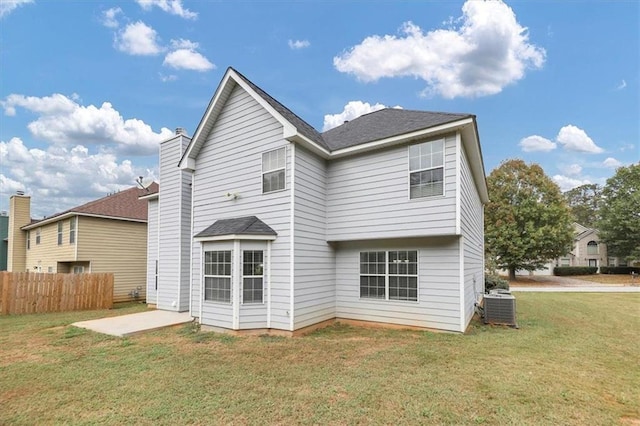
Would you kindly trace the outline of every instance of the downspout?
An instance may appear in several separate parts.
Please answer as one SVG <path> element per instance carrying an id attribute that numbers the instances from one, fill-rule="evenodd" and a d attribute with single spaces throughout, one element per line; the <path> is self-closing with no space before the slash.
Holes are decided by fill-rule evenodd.
<path id="1" fill-rule="evenodd" d="M 291 180 L 290 197 L 291 195 L 290 204 L 290 280 L 290 307 L 289 311 L 290 323 L 290 331 L 294 331 L 294 306 L 295 308 L 294 299 L 295 267 L 295 233 L 294 229 L 295 217 L 295 155 L 296 157 L 295 143 L 291 143 Z"/>
<path id="2" fill-rule="evenodd" d="M 193 266 L 192 262 L 193 244 L 194 217 L 194 198 L 195 178 L 193 170 L 191 173 L 191 191 L 190 222 L 189 243 L 189 313 L 193 318 Z"/>
<path id="3" fill-rule="evenodd" d="M 266 264 L 267 280 L 267 328 L 270 329 L 271 325 L 272 306 L 271 304 L 272 300 L 271 291 L 271 249 L 272 241 L 267 241 L 267 260 Z"/>

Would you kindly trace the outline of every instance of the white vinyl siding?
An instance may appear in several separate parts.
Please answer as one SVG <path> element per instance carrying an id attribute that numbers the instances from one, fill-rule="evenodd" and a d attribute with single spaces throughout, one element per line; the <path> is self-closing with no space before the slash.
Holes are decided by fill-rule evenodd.
<path id="1" fill-rule="evenodd" d="M 263 194 L 261 178 L 263 153 L 285 147 L 285 170 L 290 168 L 289 143 L 282 138 L 282 126 L 246 92 L 237 85 L 231 92 L 195 160 L 193 191 L 193 233 L 197 234 L 211 225 L 217 220 L 250 216 L 256 216 L 275 231 L 277 236 L 271 247 L 271 327 L 289 331 L 290 325 L 290 270 L 289 266 L 290 230 L 290 212 L 289 173 L 285 173 L 287 182 L 284 190 Z M 264 304 L 249 304 L 240 306 L 239 329 L 262 328 L 267 327 L 267 299 Z M 206 325 L 229 328 L 233 328 L 233 314 L 231 309 L 222 309 L 220 304 L 203 303 L 201 322 Z M 200 299 L 201 273 L 194 273 L 201 270 L 201 243 L 194 242 L 192 249 L 192 266 L 194 270 L 192 286 L 192 307 L 194 316 L 200 316 Z M 225 198 L 226 193 L 239 194 L 235 199 Z M 245 250 L 255 249 L 243 243 L 240 249 Z M 266 251 L 266 243 L 254 248 Z"/>
<path id="2" fill-rule="evenodd" d="M 433 328 L 460 332 L 460 317 L 459 238 L 455 236 L 443 237 L 412 239 L 409 244 L 406 240 L 390 240 L 386 242 L 347 242 L 339 243 L 336 250 L 336 317 L 348 319 Z M 418 253 L 418 302 L 360 298 L 360 252 L 406 251 L 415 249 Z"/>
<path id="3" fill-rule="evenodd" d="M 334 250 L 326 241 L 326 198 L 327 167 L 324 160 L 300 146 L 296 146 L 295 189 L 295 217 L 294 221 L 295 233 L 295 287 L 294 328 L 297 329 L 330 319 L 335 318 L 335 257 Z"/>
<path id="4" fill-rule="evenodd" d="M 445 137 L 444 196 L 408 199 L 407 193 L 409 185 L 407 145 L 400 146 L 330 161 L 328 165 L 327 208 L 327 241 L 339 241 L 386 238 L 398 238 L 445 235 L 452 235 L 456 233 L 456 195 L 458 183 L 456 173 L 456 134 Z"/>
<path id="5" fill-rule="evenodd" d="M 460 165 L 461 181 L 460 194 L 461 198 L 460 209 L 460 216 L 462 239 L 463 283 L 463 299 L 461 308 L 463 312 L 461 319 L 461 331 L 465 330 L 473 316 L 475 308 L 475 302 L 478 301 L 484 291 L 484 231 L 483 208 L 469 165 L 465 150 L 461 149 Z"/>

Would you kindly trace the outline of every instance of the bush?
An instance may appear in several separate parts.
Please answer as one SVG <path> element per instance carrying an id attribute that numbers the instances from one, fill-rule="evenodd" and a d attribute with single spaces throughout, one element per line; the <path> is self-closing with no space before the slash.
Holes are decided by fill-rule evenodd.
<path id="1" fill-rule="evenodd" d="M 554 267 L 554 275 L 559 276 L 584 275 L 595 274 L 599 268 L 595 267 L 568 267 L 565 266 L 561 267 Z"/>
<path id="2" fill-rule="evenodd" d="M 485 292 L 487 293 L 493 289 L 500 289 L 509 290 L 509 282 L 506 280 L 496 275 L 489 275 L 485 274 Z"/>
<path id="3" fill-rule="evenodd" d="M 632 273 L 640 274 L 640 267 L 625 267 L 621 266 L 615 267 L 611 266 L 607 267 L 604 266 L 600 268 L 600 274 L 617 274 L 628 275 Z"/>

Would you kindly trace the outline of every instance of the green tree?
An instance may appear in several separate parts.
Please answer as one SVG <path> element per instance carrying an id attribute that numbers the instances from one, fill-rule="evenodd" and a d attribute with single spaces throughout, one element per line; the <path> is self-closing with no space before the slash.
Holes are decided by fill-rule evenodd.
<path id="1" fill-rule="evenodd" d="M 544 172 L 538 164 L 527 165 L 523 160 L 515 159 L 505 161 L 497 168 L 492 171 L 487 180 L 490 201 L 485 208 L 485 243 L 488 255 L 495 258 L 498 267 L 508 270 L 510 279 L 515 279 L 515 270 L 522 269 L 531 271 L 541 267 L 550 260 L 566 254 L 572 247 L 574 232 L 571 213 L 559 188 Z"/>
<path id="2" fill-rule="evenodd" d="M 570 190 L 564 193 L 565 197 L 573 215 L 575 221 L 584 226 L 592 228 L 596 226 L 601 201 L 602 187 L 597 184 L 586 184 Z"/>
<path id="3" fill-rule="evenodd" d="M 600 209 L 600 219 L 597 223 L 600 239 L 607 244 L 607 250 L 612 256 L 622 257 L 632 260 L 640 259 L 640 163 L 626 167 L 618 168 L 614 176 L 608 179 L 602 193 L 604 201 Z"/>

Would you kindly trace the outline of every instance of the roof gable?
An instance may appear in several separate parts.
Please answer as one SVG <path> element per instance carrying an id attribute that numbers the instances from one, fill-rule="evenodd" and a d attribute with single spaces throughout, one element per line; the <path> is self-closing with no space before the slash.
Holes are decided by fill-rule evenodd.
<path id="1" fill-rule="evenodd" d="M 50 216 L 38 221 L 33 222 L 22 229 L 28 229 L 46 224 L 67 216 L 76 215 L 106 217 L 116 219 L 129 220 L 143 222 L 147 222 L 147 212 L 148 204 L 146 200 L 139 199 L 139 197 L 151 193 L 158 192 L 158 184 L 154 182 L 146 189 L 134 187 L 101 198 Z"/>

